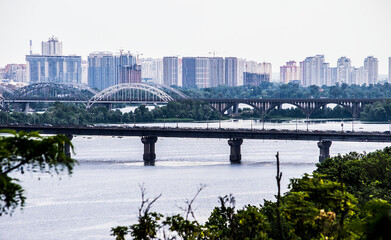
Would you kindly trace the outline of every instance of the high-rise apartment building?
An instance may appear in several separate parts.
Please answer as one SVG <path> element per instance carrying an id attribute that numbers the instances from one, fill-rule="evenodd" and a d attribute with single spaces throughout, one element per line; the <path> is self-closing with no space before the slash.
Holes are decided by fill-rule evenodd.
<path id="1" fill-rule="evenodd" d="M 208 57 L 183 57 L 182 60 L 182 79 L 184 87 L 191 87 L 204 88 L 212 86 L 210 78 L 211 77 L 210 60 Z M 218 72 L 218 70 L 215 71 Z"/>
<path id="2" fill-rule="evenodd" d="M 116 85 L 122 83 L 129 83 L 130 79 L 128 78 L 129 74 L 128 70 L 129 71 L 134 70 L 134 71 L 138 71 L 137 63 L 137 59 L 129 52 L 127 53 L 123 53 L 122 50 L 120 54 L 114 55 L 114 84 L 112 85 Z M 141 77 L 139 80 L 135 80 L 135 84 L 141 81 Z M 135 74 L 138 76 L 135 72 L 133 75 Z M 140 78 L 141 76 L 141 72 L 140 73 Z M 140 69 L 141 70 L 141 66 Z"/>
<path id="3" fill-rule="evenodd" d="M 178 68 L 178 57 L 172 56 L 174 57 L 164 57 L 163 60 L 163 84 L 167 86 L 176 85 L 178 85 L 178 73 L 179 75 Z"/>
<path id="4" fill-rule="evenodd" d="M 142 74 L 141 72 L 143 82 L 152 82 L 158 84 L 163 84 L 163 59 L 156 59 L 148 58 L 146 59 L 141 59 L 141 68 Z"/>
<path id="5" fill-rule="evenodd" d="M 364 68 L 367 70 L 368 74 L 368 84 L 377 84 L 378 82 L 378 59 L 373 57 L 374 56 L 368 56 L 364 61 Z"/>
<path id="6" fill-rule="evenodd" d="M 62 43 L 57 41 L 59 39 L 52 37 L 54 38 L 49 38 L 49 42 L 42 42 L 42 55 L 33 54 L 26 56 L 26 62 L 27 80 L 30 84 L 44 82 L 76 83 L 81 83 L 82 76 L 81 61 L 81 56 L 62 56 Z"/>
<path id="7" fill-rule="evenodd" d="M 326 74 L 327 76 L 327 71 L 324 69 L 325 65 L 324 59 L 324 55 L 317 55 L 313 57 L 308 57 L 302 62 L 300 62 L 300 66 L 302 85 L 305 86 L 315 85 L 320 86 L 327 83 L 327 77 L 325 78 Z"/>
<path id="8" fill-rule="evenodd" d="M 294 61 L 290 61 L 286 63 L 286 65 L 280 67 L 280 82 L 284 83 L 288 83 L 292 81 L 299 80 L 300 80 L 300 67 L 296 65 L 296 62 Z"/>
<path id="9" fill-rule="evenodd" d="M 361 68 L 352 68 L 351 75 L 351 84 L 360 85 L 364 85 L 364 84 L 368 85 L 368 74 L 367 70 L 363 67 L 359 67 Z"/>
<path id="10" fill-rule="evenodd" d="M 81 65 L 81 56 L 53 56 L 31 55 L 26 56 L 27 65 L 26 63 L 27 73 L 27 80 L 30 84 L 44 82 L 74 83 L 81 83 L 82 74 Z"/>
<path id="11" fill-rule="evenodd" d="M 323 63 L 323 67 L 321 69 L 321 85 L 331 86 L 332 85 L 331 80 L 332 75 L 330 65 L 329 63 Z"/>
<path id="12" fill-rule="evenodd" d="M 101 90 L 111 86 L 115 85 L 114 71 L 115 67 L 113 54 L 110 52 L 92 52 L 88 57 L 88 84 L 91 88 L 95 88 Z"/>
<path id="13" fill-rule="evenodd" d="M 13 80 L 17 82 L 23 82 L 23 83 L 27 82 L 26 68 L 26 64 L 7 64 L 4 69 L 4 74 L 3 78 Z"/>
<path id="14" fill-rule="evenodd" d="M 42 55 L 53 56 L 62 56 L 62 42 L 60 42 L 59 43 L 58 38 L 53 37 L 49 38 L 47 42 L 42 42 Z"/>
<path id="15" fill-rule="evenodd" d="M 199 88 L 204 88 L 211 87 L 210 74 L 210 62 L 208 57 L 196 57 L 196 86 Z"/>
<path id="16" fill-rule="evenodd" d="M 182 60 L 182 81 L 183 87 L 196 87 L 196 58 L 194 57 L 183 57 Z"/>
<path id="17" fill-rule="evenodd" d="M 120 66 L 120 70 L 121 74 L 120 73 L 121 78 L 120 79 L 119 84 L 130 83 L 141 83 L 141 65 L 134 64 L 132 65 L 126 65 Z"/>
<path id="18" fill-rule="evenodd" d="M 228 86 L 238 86 L 238 59 L 235 57 L 226 57 L 225 60 L 225 85 Z"/>
<path id="19" fill-rule="evenodd" d="M 334 67 L 330 68 L 330 74 L 331 86 L 336 84 L 338 80 L 338 71 L 337 67 Z"/>
<path id="20" fill-rule="evenodd" d="M 216 87 L 220 85 L 224 85 L 225 84 L 224 67 L 224 59 L 221 57 L 210 57 L 209 60 L 209 66 L 210 74 L 209 78 L 210 84 L 208 84 L 212 87 Z"/>
<path id="21" fill-rule="evenodd" d="M 182 73 L 182 58 L 179 58 L 178 61 L 178 86 L 183 86 Z"/>
<path id="22" fill-rule="evenodd" d="M 246 60 L 244 59 L 238 58 L 237 61 L 237 86 L 241 86 L 244 85 L 244 74 L 247 70 L 246 69 Z"/>
<path id="23" fill-rule="evenodd" d="M 337 82 L 340 84 L 345 83 L 350 85 L 351 83 L 352 85 L 351 78 L 351 62 L 349 58 L 345 57 L 342 57 L 338 59 L 337 64 Z"/>
<path id="24" fill-rule="evenodd" d="M 82 60 L 81 64 L 82 72 L 82 78 L 81 83 L 87 85 L 88 85 L 88 60 Z"/>
<path id="25" fill-rule="evenodd" d="M 260 69 L 260 73 L 263 74 L 269 75 L 269 79 L 271 79 L 272 73 L 272 65 L 271 63 L 263 62 L 258 64 Z"/>
<path id="26" fill-rule="evenodd" d="M 118 55 L 114 55 L 110 52 L 94 52 L 89 55 L 88 60 L 88 85 L 93 88 L 102 89 L 115 85 L 123 83 L 137 83 L 141 82 L 141 66 L 136 64 L 136 58 L 129 53 L 122 53 L 122 52 Z"/>
<path id="27" fill-rule="evenodd" d="M 259 73 L 255 73 L 245 72 L 244 75 L 244 85 L 251 86 L 258 86 L 263 82 L 269 82 L 270 80 L 270 76 L 269 74 Z"/>
<path id="28" fill-rule="evenodd" d="M 388 83 L 391 83 L 391 57 L 389 57 L 389 62 L 388 77 Z"/>
<path id="29" fill-rule="evenodd" d="M 2 79 L 6 79 L 6 73 L 5 68 L 1 68 L 0 66 L 0 81 Z"/>

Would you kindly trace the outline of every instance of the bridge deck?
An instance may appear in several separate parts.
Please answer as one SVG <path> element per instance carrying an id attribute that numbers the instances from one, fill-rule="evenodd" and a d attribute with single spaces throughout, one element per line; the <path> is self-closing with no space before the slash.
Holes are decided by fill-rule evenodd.
<path id="1" fill-rule="evenodd" d="M 0 130 L 5 129 L 13 129 L 19 131 L 23 130 L 29 132 L 34 131 L 38 131 L 43 134 L 63 134 L 86 135 L 115 136 L 150 136 L 165 137 L 188 138 L 221 138 L 228 139 L 232 138 L 255 139 L 293 140 L 303 140 L 318 141 L 323 140 L 340 141 L 363 142 L 391 142 L 391 134 L 378 132 L 347 132 L 325 131 L 307 131 L 277 130 L 240 129 L 190 128 L 136 127 L 118 127 L 96 126 L 91 127 L 85 126 L 40 126 L 10 125 L 0 125 Z"/>

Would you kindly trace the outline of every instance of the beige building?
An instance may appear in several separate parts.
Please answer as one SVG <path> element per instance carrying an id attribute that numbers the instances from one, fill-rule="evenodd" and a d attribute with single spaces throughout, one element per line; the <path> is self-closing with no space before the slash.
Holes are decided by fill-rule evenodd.
<path id="1" fill-rule="evenodd" d="M 280 82 L 284 83 L 288 83 L 295 80 L 299 80 L 300 82 L 300 66 L 297 66 L 295 61 L 290 61 L 286 63 L 286 65 L 280 67 Z"/>

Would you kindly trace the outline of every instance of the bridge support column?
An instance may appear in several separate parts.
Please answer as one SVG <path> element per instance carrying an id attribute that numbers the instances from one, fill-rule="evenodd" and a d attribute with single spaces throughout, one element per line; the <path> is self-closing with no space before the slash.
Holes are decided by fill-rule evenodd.
<path id="1" fill-rule="evenodd" d="M 234 104 L 232 108 L 233 108 L 233 114 L 238 114 L 239 110 L 239 104 Z"/>
<path id="2" fill-rule="evenodd" d="M 144 165 L 154 165 L 156 157 L 155 150 L 155 144 L 157 140 L 157 137 L 155 136 L 145 136 L 141 138 L 141 141 L 144 145 L 144 153 L 143 155 Z"/>
<path id="3" fill-rule="evenodd" d="M 241 144 L 243 143 L 243 139 L 241 138 L 233 138 L 229 140 L 228 139 L 228 143 L 230 147 L 230 162 L 233 163 L 240 163 L 241 161 Z"/>
<path id="4" fill-rule="evenodd" d="M 328 140 L 323 140 L 317 143 L 317 144 L 320 150 L 319 161 L 320 162 L 321 162 L 330 157 L 329 150 L 330 147 L 332 143 L 332 141 Z"/>
<path id="5" fill-rule="evenodd" d="M 67 157 L 71 157 L 71 151 L 70 144 L 66 143 L 64 145 L 64 151 Z M 71 141 L 73 139 L 73 135 L 71 134 L 66 134 L 65 136 Z"/>
<path id="6" fill-rule="evenodd" d="M 26 114 L 27 114 L 29 107 L 29 103 L 28 102 L 24 104 L 23 103 L 23 107 L 22 111 Z"/>
<path id="7" fill-rule="evenodd" d="M 110 103 L 104 105 L 106 106 L 106 107 L 109 111 L 112 110 L 112 104 Z"/>

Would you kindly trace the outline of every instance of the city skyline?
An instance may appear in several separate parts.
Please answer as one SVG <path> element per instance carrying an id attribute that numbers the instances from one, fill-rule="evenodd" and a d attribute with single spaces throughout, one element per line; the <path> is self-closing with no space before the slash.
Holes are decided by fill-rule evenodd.
<path id="1" fill-rule="evenodd" d="M 224 1 L 220 0 L 208 1 L 180 0 L 160 1 L 151 0 L 143 1 L 113 1 L 109 4 L 95 1 L 50 1 L 44 0 L 32 1 L 18 0 L 14 1 L 7 0 L 0 2 L 0 22 L 4 33 L 13 33 L 8 37 L 0 39 L 0 67 L 12 63 L 25 63 L 25 55 L 29 55 L 29 41 L 33 40 L 33 53 L 39 53 L 41 42 L 54 35 L 66 44 L 63 49 L 64 55 L 75 54 L 85 59 L 93 51 L 106 51 L 117 52 L 121 49 L 128 50 L 145 58 L 161 58 L 165 56 L 213 56 L 208 52 L 215 52 L 218 57 L 236 57 L 259 62 L 270 62 L 275 66 L 282 66 L 288 61 L 300 62 L 308 56 L 325 55 L 326 62 L 335 63 L 342 56 L 350 57 L 352 66 L 362 66 L 366 56 L 375 56 L 379 61 L 379 74 L 388 74 L 388 58 L 391 54 L 391 31 L 388 26 L 391 17 L 387 12 L 391 7 L 391 2 L 386 0 L 365 1 L 367 0 L 325 1 L 300 0 L 294 1 Z M 59 8 L 66 15 L 59 17 Z"/>

